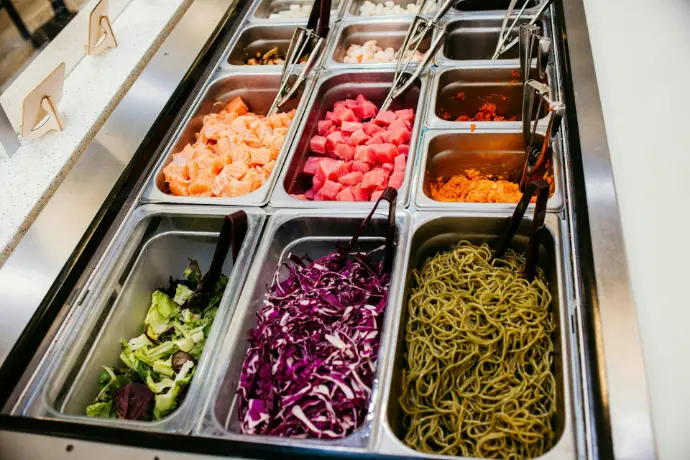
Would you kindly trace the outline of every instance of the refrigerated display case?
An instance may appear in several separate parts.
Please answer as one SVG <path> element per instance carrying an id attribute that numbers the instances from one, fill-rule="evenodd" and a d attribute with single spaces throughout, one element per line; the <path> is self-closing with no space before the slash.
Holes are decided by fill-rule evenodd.
<path id="1" fill-rule="evenodd" d="M 280 66 L 247 66 L 240 50 L 253 53 L 284 44 L 299 21 L 269 18 L 270 13 L 289 6 L 289 2 L 198 0 L 193 3 L 49 203 L 42 215 L 0 271 L 0 283 L 8 287 L 10 343 L 4 344 L 0 372 L 0 440 L 16 458 L 34 458 L 49 451 L 55 458 L 104 455 L 133 458 L 220 457 L 271 458 L 280 455 L 314 457 L 444 457 L 420 454 L 401 443 L 401 415 L 398 401 L 406 315 L 403 301 L 409 289 L 409 272 L 429 246 L 465 239 L 475 242 L 498 240 L 514 206 L 495 203 L 439 203 L 426 194 L 431 175 L 452 175 L 469 166 L 516 170 L 523 140 L 520 120 L 473 124 L 441 120 L 439 101 L 461 90 L 477 99 L 496 92 L 510 101 L 522 84 L 510 78 L 519 65 L 516 53 L 495 61 L 490 60 L 503 17 L 503 2 L 491 2 L 491 10 L 482 11 L 472 2 L 444 17 L 450 35 L 432 67 L 422 75 L 393 108 L 415 108 L 415 119 L 404 178 L 398 197 L 396 254 L 381 340 L 376 378 L 364 424 L 344 439 L 333 441 L 250 436 L 239 432 L 233 397 L 244 352 L 246 331 L 253 326 L 263 290 L 275 270 L 295 246 L 317 254 L 327 243 L 346 241 L 370 204 L 298 200 L 309 184 L 303 171 L 316 125 L 335 102 L 360 93 L 380 105 L 394 76 L 390 64 L 343 64 L 343 48 L 356 40 L 399 43 L 406 16 L 367 18 L 358 16 L 358 0 L 335 2 L 325 54 L 290 105 L 296 112 L 269 178 L 260 188 L 240 198 L 173 197 L 161 172 L 201 128 L 203 116 L 218 111 L 218 105 L 240 95 L 254 112 L 266 113 L 280 82 Z M 552 291 L 557 345 L 554 367 L 558 398 L 553 422 L 557 438 L 545 458 L 606 458 L 653 457 L 655 452 L 642 358 L 620 230 L 610 162 L 599 147 L 606 142 L 582 2 L 554 2 L 541 22 L 543 33 L 554 40 L 553 61 L 547 79 L 556 97 L 566 103 L 566 117 L 553 146 L 554 193 L 550 200 L 540 255 Z M 116 362 L 118 337 L 133 335 L 139 320 L 125 314 L 133 310 L 146 315 L 140 298 L 183 268 L 189 251 L 207 267 L 223 215 L 241 209 L 249 215 L 248 233 L 236 262 L 225 267 L 231 279 L 185 402 L 171 415 L 154 423 L 90 418 L 81 413 L 93 394 L 77 390 L 80 382 L 97 379 L 99 364 Z M 377 213 L 373 230 L 362 239 L 364 246 L 380 244 L 386 231 Z M 529 226 L 527 221 L 519 228 L 514 247 L 525 249 Z M 116 160 L 105 180 L 94 175 L 109 157 Z M 80 197 L 94 186 L 93 200 L 78 213 Z M 57 230 L 65 222 L 79 230 L 69 235 Z M 216 27 L 199 28 L 211 14 Z"/>

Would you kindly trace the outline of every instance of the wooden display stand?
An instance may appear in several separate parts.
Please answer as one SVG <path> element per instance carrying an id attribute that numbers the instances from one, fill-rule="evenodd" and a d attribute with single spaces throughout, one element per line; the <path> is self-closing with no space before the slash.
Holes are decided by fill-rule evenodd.
<path id="1" fill-rule="evenodd" d="M 22 121 L 21 132 L 22 136 L 28 139 L 38 139 L 51 130 L 63 131 L 63 123 L 57 111 L 56 107 L 62 99 L 65 75 L 65 63 L 62 63 L 52 72 L 32 91 L 23 99 L 22 114 Z"/>
<path id="2" fill-rule="evenodd" d="M 109 18 L 107 14 L 108 10 L 108 0 L 101 0 L 94 8 L 90 14 L 89 23 L 87 54 L 90 56 L 97 56 L 103 54 L 107 49 L 118 47 L 111 25 Z"/>

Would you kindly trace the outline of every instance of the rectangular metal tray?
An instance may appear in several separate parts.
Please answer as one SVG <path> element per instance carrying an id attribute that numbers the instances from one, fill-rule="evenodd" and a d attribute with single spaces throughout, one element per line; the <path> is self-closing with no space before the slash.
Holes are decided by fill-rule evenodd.
<path id="1" fill-rule="evenodd" d="M 406 14 L 402 15 L 361 16 L 359 13 L 360 6 L 364 3 L 365 0 L 349 0 L 344 10 L 343 18 L 345 21 L 349 21 L 358 19 L 360 20 L 379 19 L 396 20 L 405 19 L 410 20 L 415 16 Z M 409 4 L 417 3 L 413 0 L 391 0 L 396 4 L 401 6 L 404 8 Z M 369 0 L 373 3 L 377 4 L 385 2 L 387 0 Z"/>
<path id="2" fill-rule="evenodd" d="M 300 200 L 292 197 L 289 193 L 303 193 L 307 187 L 302 170 L 310 151 L 309 144 L 311 137 L 317 133 L 317 121 L 323 119 L 327 110 L 331 109 L 335 102 L 361 93 L 380 107 L 392 84 L 393 72 L 364 69 L 321 71 L 318 82 L 313 91 L 304 117 L 294 141 L 290 155 L 281 173 L 270 201 L 271 206 L 282 208 L 288 207 L 303 208 L 322 208 L 329 205 L 321 202 Z M 410 146 L 407 167 L 403 184 L 398 191 L 398 206 L 407 207 L 416 158 L 417 144 L 423 123 L 427 77 L 426 71 L 411 88 L 392 104 L 391 109 L 414 108 L 416 115 Z M 349 202 L 340 201 L 331 203 L 335 206 L 345 208 L 371 208 L 371 202 Z"/>
<path id="3" fill-rule="evenodd" d="M 483 174 L 496 174 L 508 179 L 520 174 L 524 163 L 524 144 L 522 131 L 508 130 L 476 130 L 475 132 L 442 130 L 429 130 L 424 133 L 413 190 L 413 203 L 417 210 L 425 210 L 438 209 L 464 211 L 501 211 L 510 212 L 514 210 L 516 203 L 471 203 L 441 202 L 431 199 L 425 192 L 428 179 L 440 176 L 445 177 L 463 173 L 467 169 L 474 169 Z M 555 190 L 547 204 L 547 210 L 551 212 L 560 212 L 564 207 L 562 160 L 559 134 L 554 141 L 553 168 Z M 432 167 L 435 173 L 432 177 L 426 174 Z"/>
<path id="4" fill-rule="evenodd" d="M 471 129 L 472 124 L 479 130 L 503 129 L 522 129 L 522 103 L 524 86 L 518 69 L 512 68 L 449 68 L 439 67 L 434 70 L 429 86 L 429 102 L 426 114 L 426 126 L 435 129 Z M 458 115 L 473 116 L 485 102 L 497 105 L 497 113 L 508 118 L 515 116 L 516 121 L 453 121 Z M 451 120 L 444 120 L 440 115 L 443 109 L 451 114 Z M 554 80 L 547 73 L 546 84 Z M 536 69 L 533 69 L 531 77 L 537 78 Z M 465 94 L 461 100 L 456 97 L 461 92 Z"/>
<path id="5" fill-rule="evenodd" d="M 400 440 L 403 436 L 402 413 L 398 403 L 401 385 L 401 373 L 405 365 L 405 328 L 408 318 L 406 305 L 414 282 L 413 270 L 438 251 L 448 249 L 461 240 L 468 240 L 474 244 L 495 243 L 503 234 L 510 214 L 475 214 L 415 212 L 412 216 L 412 228 L 407 251 L 404 256 L 404 277 L 398 279 L 402 300 L 395 312 L 397 321 L 393 333 L 388 364 L 382 387 L 384 406 L 381 410 L 375 444 L 377 453 L 401 455 L 408 457 L 445 459 L 458 457 L 424 454 L 408 447 Z M 557 413 L 553 422 L 558 437 L 552 449 L 539 459 L 570 459 L 581 458 L 585 452 L 578 453 L 576 438 L 581 419 L 577 400 L 579 393 L 576 376 L 577 368 L 572 354 L 574 339 L 571 329 L 571 292 L 569 288 L 569 250 L 567 244 L 567 227 L 556 215 L 550 214 L 545 218 L 548 236 L 541 240 L 538 264 L 546 273 L 553 298 L 552 309 L 557 330 L 553 336 L 555 349 L 553 370 L 557 381 Z M 525 251 L 532 223 L 526 219 L 520 227 L 512 245 L 514 250 Z"/>
<path id="6" fill-rule="evenodd" d="M 392 47 L 397 52 L 402 45 L 410 25 L 412 21 L 406 20 L 381 19 L 373 18 L 361 18 L 356 21 L 341 23 L 333 40 L 327 52 L 327 58 L 324 66 L 331 69 L 348 68 L 352 67 L 359 68 L 376 68 L 395 67 L 396 62 L 386 63 L 368 63 L 356 64 L 344 63 L 343 60 L 350 45 L 361 45 L 370 40 L 376 40 L 379 47 L 384 48 Z M 423 53 L 429 49 L 432 37 L 429 36 L 422 41 L 419 50 Z"/>
<path id="7" fill-rule="evenodd" d="M 451 65 L 469 67 L 503 67 L 510 66 L 519 67 L 519 46 L 515 46 L 502 55 L 496 60 L 491 60 L 497 45 L 503 20 L 501 18 L 467 17 L 463 15 L 451 15 L 444 21 L 448 35 L 442 48 L 436 56 L 436 64 L 442 66 Z M 530 17 L 523 17 L 511 33 L 511 39 L 518 36 L 519 25 L 530 21 Z M 547 22 L 543 20 L 537 23 L 541 28 L 542 35 L 551 37 L 550 32 L 547 28 Z"/>
<path id="8" fill-rule="evenodd" d="M 264 53 L 276 46 L 282 54 L 286 53 L 296 28 L 305 25 L 305 21 L 294 21 L 277 24 L 248 24 L 237 31 L 228 46 L 219 67 L 224 70 L 238 71 L 243 70 L 275 72 L 281 72 L 282 65 L 260 65 L 252 66 L 246 65 L 244 61 L 259 52 Z"/>
<path id="9" fill-rule="evenodd" d="M 313 0 L 258 0 L 251 9 L 247 17 L 251 23 L 263 23 L 292 22 L 299 21 L 306 23 L 309 17 L 299 18 L 276 18 L 270 19 L 270 14 L 275 13 L 281 10 L 288 9 L 291 5 L 298 4 L 302 5 L 313 4 Z M 330 20 L 331 24 L 341 19 L 343 9 L 347 0 L 333 0 L 331 7 Z"/>
<path id="10" fill-rule="evenodd" d="M 267 203 L 283 163 L 287 155 L 303 114 L 313 83 L 313 78 L 309 77 L 294 100 L 288 102 L 282 111 L 297 110 L 277 159 L 274 169 L 266 182 L 258 189 L 244 196 L 231 198 L 227 197 L 199 197 L 177 196 L 167 193 L 163 170 L 172 160 L 172 154 L 181 150 L 189 143 L 196 141 L 196 135 L 203 125 L 203 116 L 223 109 L 218 102 L 226 103 L 236 97 L 241 96 L 252 112 L 259 114 L 267 113 L 278 90 L 281 76 L 280 69 L 276 68 L 274 72 L 263 72 L 221 73 L 209 82 L 193 104 L 164 151 L 152 175 L 148 180 L 142 195 L 142 201 L 150 203 L 199 204 L 248 206 L 261 206 Z"/>
<path id="11" fill-rule="evenodd" d="M 189 433 L 200 414 L 206 386 L 211 378 L 214 360 L 227 329 L 265 220 L 265 213 L 257 208 L 239 208 L 168 206 L 147 205 L 137 208 L 121 228 L 87 283 L 83 300 L 74 306 L 75 312 L 59 332 L 52 351 L 45 356 L 34 377 L 34 383 L 20 414 L 89 424 L 124 427 L 138 430 Z M 83 412 L 98 393 L 98 379 L 103 366 L 124 367 L 119 358 L 121 350 L 120 339 L 127 340 L 141 335 L 143 322 L 151 304 L 151 295 L 158 287 L 167 286 L 170 277 L 181 278 L 190 258 L 197 260 L 204 274 L 209 268 L 224 216 L 241 209 L 247 213 L 248 229 L 236 263 L 228 255 L 222 270 L 229 280 L 203 353 L 185 399 L 177 409 L 164 419 L 150 422 L 88 417 Z"/>
<path id="12" fill-rule="evenodd" d="M 291 252 L 300 256 L 307 254 L 315 260 L 337 250 L 336 243 L 347 243 L 368 213 L 343 209 L 328 210 L 279 210 L 270 218 L 226 337 L 222 350 L 217 360 L 216 379 L 208 393 L 209 397 L 205 405 L 204 418 L 195 430 L 196 435 L 287 446 L 320 448 L 331 450 L 361 450 L 369 447 L 374 423 L 374 409 L 381 405 L 379 384 L 390 355 L 387 345 L 393 325 L 391 313 L 395 311 L 400 300 L 397 290 L 390 290 L 384 317 L 375 381 L 372 391 L 370 409 L 367 419 L 354 433 L 341 440 L 305 440 L 275 437 L 245 435 L 240 432 L 235 395 L 247 349 L 247 332 L 256 325 L 256 314 L 263 305 L 267 287 L 271 286 L 275 272 Z M 371 250 L 382 245 L 387 233 L 387 213 L 378 211 L 360 237 L 357 250 Z M 401 266 L 408 236 L 409 214 L 400 210 L 396 217 L 396 254 L 391 275 L 391 286 L 399 284 L 395 281 L 402 275 Z"/>
<path id="13" fill-rule="evenodd" d="M 485 16 L 494 15 L 504 17 L 511 0 L 465 0 L 462 2 L 456 2 L 451 10 L 452 13 L 457 13 L 465 15 L 480 15 Z M 536 13 L 538 9 L 545 0 L 528 0 L 529 2 L 524 14 L 529 15 Z M 522 8 L 523 2 L 518 2 L 513 13 L 514 14 Z"/>

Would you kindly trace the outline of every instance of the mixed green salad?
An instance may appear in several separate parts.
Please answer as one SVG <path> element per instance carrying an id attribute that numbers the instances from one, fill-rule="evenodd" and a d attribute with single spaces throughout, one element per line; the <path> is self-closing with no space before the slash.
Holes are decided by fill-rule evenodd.
<path id="1" fill-rule="evenodd" d="M 151 421 L 163 419 L 182 402 L 201 356 L 228 279 L 225 275 L 221 275 L 215 287 L 195 298 L 193 305 L 185 304 L 203 278 L 198 262 L 190 259 L 190 265 L 184 272 L 185 279 L 175 281 L 171 276 L 168 287 L 156 290 L 152 295 L 152 304 L 146 316 L 142 334 L 127 341 L 121 339 L 122 351 L 120 358 L 124 366 L 120 368 L 104 367 L 99 379 L 99 392 L 93 403 L 85 409 L 87 416 Z"/>

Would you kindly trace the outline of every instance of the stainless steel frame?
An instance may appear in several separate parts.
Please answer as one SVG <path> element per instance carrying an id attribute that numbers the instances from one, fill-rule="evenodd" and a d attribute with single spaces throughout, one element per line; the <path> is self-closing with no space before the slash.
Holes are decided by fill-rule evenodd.
<path id="1" fill-rule="evenodd" d="M 310 138 L 317 133 L 317 121 L 323 119 L 326 112 L 335 102 L 361 93 L 378 105 L 382 102 L 392 84 L 393 72 L 368 69 L 351 68 L 346 70 L 325 70 L 320 73 L 298 132 L 295 136 L 291 151 L 279 178 L 270 201 L 271 206 L 279 208 L 291 207 L 302 208 L 318 208 L 323 206 L 320 202 L 300 200 L 291 196 L 290 193 L 303 193 L 289 190 L 288 188 L 304 186 L 301 182 L 303 166 L 310 152 L 309 145 Z M 427 76 L 426 71 L 419 80 L 419 84 L 411 87 L 400 99 L 395 101 L 392 110 L 403 108 L 415 108 L 416 117 L 413 129 L 404 181 L 398 192 L 398 206 L 407 207 L 413 172 L 416 162 L 417 142 L 423 125 Z M 346 209 L 359 209 L 368 208 L 372 205 L 367 202 L 337 202 L 337 206 Z"/>
<path id="2" fill-rule="evenodd" d="M 574 235 L 583 224 L 574 211 L 570 148 L 564 143 L 566 207 L 564 212 L 569 224 L 574 283 L 573 329 L 580 339 L 573 357 L 578 358 L 584 383 L 588 373 L 599 373 L 602 383 L 600 400 L 592 400 L 590 390 L 584 384 L 581 399 L 573 394 L 575 413 L 578 400 L 583 400 L 584 436 L 574 436 L 578 453 L 591 459 L 597 456 L 596 443 L 607 444 L 614 458 L 653 458 L 656 453 L 634 302 L 628 275 L 612 172 L 582 0 L 563 2 L 570 60 L 569 67 L 579 128 L 578 133 L 584 172 L 584 188 L 589 216 L 588 227 L 594 266 L 580 267 L 580 249 Z M 231 4 L 228 0 L 195 1 L 67 177 L 13 253 L 0 269 L 0 289 L 5 320 L 0 325 L 0 363 L 4 360 L 104 201 L 111 188 L 208 37 Z M 56 459 L 91 458 L 96 455 L 105 458 L 152 458 L 153 450 L 115 446 L 0 430 L 0 443 L 2 455 L 14 459 L 32 459 L 47 455 Z M 595 320 L 591 349 L 583 340 L 583 308 L 591 308 L 590 316 Z M 49 344 L 60 324 L 70 317 L 75 300 L 71 297 L 44 341 Z M 602 404 L 605 437 L 598 439 L 591 404 Z M 499 19 L 496 13 L 462 13 L 449 19 Z M 487 67 L 487 61 L 457 61 L 447 64 L 439 60 L 440 65 Z M 581 281 L 593 296 L 593 305 L 584 305 Z M 587 362 L 590 356 L 598 356 L 599 369 L 591 368 Z M 516 61 L 508 59 L 489 66 L 518 66 Z M 164 458 L 181 458 L 185 455 L 166 452 Z M 566 124 L 563 129 L 565 139 L 573 135 Z M 583 270 L 589 272 L 585 281 L 580 277 Z M 194 458 L 211 458 L 195 454 Z"/>

